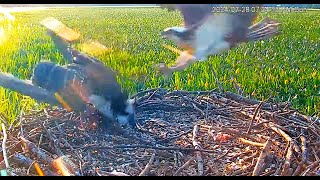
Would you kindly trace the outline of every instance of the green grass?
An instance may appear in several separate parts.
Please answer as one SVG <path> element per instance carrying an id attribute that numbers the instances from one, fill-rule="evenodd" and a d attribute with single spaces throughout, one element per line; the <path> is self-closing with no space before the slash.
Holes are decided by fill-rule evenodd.
<path id="1" fill-rule="evenodd" d="M 159 87 L 163 81 L 162 77 L 156 74 L 152 67 L 156 63 L 163 62 L 172 63 L 177 55 L 161 46 L 164 43 L 172 45 L 174 44 L 159 37 L 160 31 L 169 26 L 181 25 L 182 19 L 178 12 L 169 12 L 156 8 L 79 8 L 75 9 L 55 9 L 47 11 L 40 11 L 13 13 L 17 19 L 8 30 L 8 22 L 0 21 L 0 27 L 5 28 L 7 40 L 0 45 L 0 71 L 8 72 L 22 79 L 29 79 L 36 63 L 43 59 L 49 59 L 60 64 L 65 62 L 60 53 L 46 34 L 45 28 L 38 24 L 42 19 L 49 16 L 55 17 L 76 30 L 82 33 L 81 43 L 92 39 L 112 48 L 113 52 L 99 55 L 98 58 L 114 69 L 119 71 L 122 76 L 118 80 L 131 94 L 147 88 Z M 297 13 L 263 13 L 259 15 L 259 20 L 267 16 L 279 20 L 282 24 L 282 34 L 270 40 L 242 45 L 221 55 L 210 57 L 208 61 L 196 63 L 183 72 L 175 73 L 166 88 L 190 90 L 205 90 L 217 88 L 208 64 L 212 64 L 216 71 L 219 79 L 226 90 L 235 91 L 230 77 L 233 76 L 247 95 L 260 100 L 273 96 L 273 100 L 278 102 L 290 100 L 295 108 L 308 115 L 320 115 L 319 109 L 320 105 L 319 91 L 320 87 L 320 49 L 320 33 L 319 29 L 320 11 L 309 11 Z M 25 112 L 31 109 L 41 108 L 33 99 L 0 87 L 0 113 L 4 115 L 8 121 L 12 121 L 20 114 L 21 110 Z M 144 83 L 141 79 L 145 79 Z"/>

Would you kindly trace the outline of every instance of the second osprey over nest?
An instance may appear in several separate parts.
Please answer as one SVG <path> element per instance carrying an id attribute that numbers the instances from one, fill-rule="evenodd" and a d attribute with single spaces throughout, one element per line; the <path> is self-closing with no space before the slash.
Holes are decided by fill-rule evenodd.
<path id="1" fill-rule="evenodd" d="M 181 48 L 185 51 L 180 51 L 180 55 L 173 66 L 168 67 L 164 64 L 159 64 L 158 67 L 159 71 L 167 77 L 176 71 L 182 71 L 194 62 L 206 60 L 211 55 L 216 55 L 231 49 L 239 44 L 248 42 L 261 40 L 269 38 L 279 34 L 279 24 L 277 21 L 266 18 L 255 24 L 253 24 L 256 18 L 261 5 L 246 4 L 231 6 L 237 8 L 236 11 L 227 11 L 232 9 L 230 5 L 226 5 L 224 9 L 219 13 L 215 13 L 213 8 L 218 5 L 206 4 L 163 4 L 160 6 L 169 10 L 179 10 L 184 18 L 184 27 L 170 27 L 161 32 L 161 37 L 174 41 Z"/>

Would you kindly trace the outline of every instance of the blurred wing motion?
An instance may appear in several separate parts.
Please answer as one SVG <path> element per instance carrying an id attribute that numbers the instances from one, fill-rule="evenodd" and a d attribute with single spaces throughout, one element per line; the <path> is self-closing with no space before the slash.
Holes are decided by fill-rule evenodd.
<path id="1" fill-rule="evenodd" d="M 44 19 L 39 23 L 46 27 L 48 31 L 50 31 L 54 34 L 55 34 L 65 41 L 69 43 L 73 43 L 77 42 L 80 38 L 80 33 L 75 31 L 60 21 L 52 17 L 49 17 Z M 86 42 L 79 44 L 79 48 L 84 52 L 88 53 L 92 55 L 99 55 L 105 52 L 111 51 L 113 49 L 107 47 L 99 42 L 90 40 L 89 42 Z"/>
<path id="2" fill-rule="evenodd" d="M 277 21 L 266 18 L 254 25 L 259 9 L 262 5 L 247 4 L 239 5 L 226 5 L 220 6 L 226 8 L 220 13 L 214 13 L 214 7 L 218 5 L 206 4 L 166 4 L 160 6 L 171 10 L 179 10 L 183 16 L 184 22 L 184 27 L 171 27 L 167 28 L 161 32 L 162 37 L 174 41 L 180 48 L 185 49 L 184 53 L 189 53 L 191 56 L 179 56 L 174 67 L 166 67 L 162 65 L 158 67 L 160 71 L 164 72 L 171 73 L 177 70 L 182 70 L 186 68 L 195 61 L 201 61 L 206 60 L 208 56 L 219 54 L 235 47 L 239 44 L 254 41 L 271 38 L 279 33 L 279 24 Z M 237 11 L 230 11 L 236 8 L 238 8 Z"/>
<path id="3" fill-rule="evenodd" d="M 80 33 L 77 32 L 63 24 L 62 22 L 54 18 L 50 17 L 41 21 L 40 24 L 41 24 L 47 28 L 47 29 L 52 31 L 60 37 L 65 40 L 71 42 L 78 40 L 80 36 Z"/>

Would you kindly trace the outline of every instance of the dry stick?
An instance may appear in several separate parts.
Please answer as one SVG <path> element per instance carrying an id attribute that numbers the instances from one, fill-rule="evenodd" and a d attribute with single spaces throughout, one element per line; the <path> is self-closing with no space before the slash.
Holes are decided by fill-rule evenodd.
<path id="1" fill-rule="evenodd" d="M 41 160 L 42 162 L 51 164 L 53 162 L 53 158 L 49 157 L 43 150 L 39 148 L 32 142 L 28 140 L 21 136 L 20 137 L 20 138 L 27 148 Z"/>
<path id="2" fill-rule="evenodd" d="M 193 130 L 188 130 L 188 131 L 180 133 L 180 134 L 170 137 L 168 137 L 168 138 L 156 141 L 156 143 L 161 143 L 170 141 L 178 138 L 191 132 Z"/>
<path id="3" fill-rule="evenodd" d="M 320 159 L 317 154 L 317 153 L 313 147 L 311 147 L 312 151 L 313 154 L 316 161 L 319 161 Z"/>
<path id="4" fill-rule="evenodd" d="M 173 175 L 173 176 L 177 176 L 181 171 L 189 166 L 194 159 L 196 157 L 192 156 L 190 159 L 179 168 L 178 169 Z"/>
<path id="5" fill-rule="evenodd" d="M 225 93 L 226 97 L 227 98 L 228 98 L 237 102 L 243 102 L 250 105 L 255 105 L 260 103 L 261 101 L 256 100 L 247 98 L 239 95 L 232 92 L 229 92 L 229 91 Z M 261 109 L 272 110 L 272 104 L 270 103 L 264 103 L 261 108 Z M 284 107 L 286 103 L 280 103 L 280 107 Z"/>
<path id="6" fill-rule="evenodd" d="M 306 131 L 305 133 L 304 129 L 300 137 L 301 142 L 302 158 L 302 162 L 305 163 L 307 162 L 308 153 L 307 144 L 307 140 L 305 136 Z"/>
<path id="7" fill-rule="evenodd" d="M 246 138 L 249 139 L 254 140 L 252 141 L 257 141 L 257 140 L 249 135 L 246 134 L 238 131 L 234 129 L 228 128 L 222 128 L 221 130 L 229 134 L 232 134 L 236 136 L 241 137 L 241 136 Z"/>
<path id="8" fill-rule="evenodd" d="M 301 171 L 303 167 L 304 163 L 301 161 L 298 165 L 294 172 L 293 171 L 292 176 L 298 176 Z"/>
<path id="9" fill-rule="evenodd" d="M 270 128 L 274 131 L 280 135 L 285 138 L 286 141 L 291 142 L 293 143 L 293 147 L 296 152 L 298 153 L 302 152 L 301 151 L 299 147 L 294 141 L 291 137 L 282 130 L 280 128 L 276 127 L 274 123 L 269 123 Z"/>
<path id="10" fill-rule="evenodd" d="M 320 161 L 316 161 L 314 162 L 307 167 L 306 166 L 306 170 L 301 174 L 301 176 L 305 176 L 309 171 L 317 167 L 318 166 L 319 166 Z"/>
<path id="11" fill-rule="evenodd" d="M 252 175 L 253 176 L 258 176 L 262 170 L 262 168 L 264 164 L 265 159 L 268 154 L 269 150 L 271 146 L 272 142 L 271 138 L 269 138 L 264 145 L 264 146 L 261 152 L 254 169 Z"/>
<path id="12" fill-rule="evenodd" d="M 7 136 L 5 125 L 2 123 L 1 122 L 3 134 L 2 149 L 3 157 L 5 164 L 6 168 L 9 168 L 10 167 L 9 164 L 7 156 L 6 146 Z"/>
<path id="13" fill-rule="evenodd" d="M 146 176 L 149 172 L 151 168 L 151 166 L 153 162 L 155 157 L 155 153 L 153 153 L 150 158 L 148 163 L 147 163 L 145 167 L 139 175 L 140 176 Z"/>
<path id="14" fill-rule="evenodd" d="M 253 142 L 245 139 L 243 138 L 238 138 L 240 142 L 241 142 L 245 144 L 259 147 L 263 147 L 266 145 L 263 143 Z"/>
<path id="15" fill-rule="evenodd" d="M 88 145 L 84 146 L 77 146 L 77 148 L 86 148 L 103 149 L 116 149 L 139 148 L 151 149 L 160 150 L 166 150 L 183 151 L 197 151 L 211 153 L 216 152 L 213 150 L 202 149 L 188 148 L 170 147 L 161 147 L 146 145 L 124 145 L 106 146 Z"/>
<path id="16" fill-rule="evenodd" d="M 201 149 L 201 147 L 200 143 L 197 139 L 199 130 L 200 128 L 200 124 L 199 126 L 198 124 L 194 126 L 193 131 L 192 143 L 194 147 L 196 150 Z M 201 176 L 202 176 L 204 172 L 203 167 L 203 160 L 201 154 L 201 152 L 199 151 L 194 152 L 196 153 L 196 157 L 198 164 L 198 175 Z"/>
<path id="17" fill-rule="evenodd" d="M 135 99 L 133 98 L 143 95 L 141 94 L 145 94 L 149 92 L 162 90 L 163 91 L 168 91 L 166 89 L 162 88 L 151 88 L 153 89 L 148 89 L 137 93 L 131 96 L 130 99 Z"/>
<path id="18" fill-rule="evenodd" d="M 192 102 L 193 107 L 198 111 L 200 112 L 202 116 L 206 117 L 206 114 L 199 108 L 193 103 Z"/>
<path id="19" fill-rule="evenodd" d="M 63 176 L 74 176 L 74 171 L 72 171 L 73 169 L 69 166 L 68 168 L 68 165 L 63 158 L 64 157 L 59 157 L 55 159 L 54 159 L 52 163 L 53 167 Z"/>
<path id="20" fill-rule="evenodd" d="M 291 164 L 293 153 L 293 144 L 292 142 L 288 142 L 290 143 L 289 147 L 287 151 L 286 158 L 282 168 L 281 176 L 287 176 L 291 175 L 289 171 L 289 169 Z"/>
<path id="21" fill-rule="evenodd" d="M 293 172 L 292 176 L 298 176 L 301 171 L 304 165 L 307 161 L 308 153 L 307 145 L 307 141 L 305 135 L 306 131 L 304 130 L 302 130 L 302 133 L 300 137 L 301 143 L 301 148 L 302 152 L 301 156 L 302 160 L 298 165 L 294 172 Z"/>
<path id="22" fill-rule="evenodd" d="M 250 134 L 251 129 L 254 121 L 263 103 L 263 101 L 261 101 L 256 108 L 254 112 L 254 114 L 251 121 L 250 122 L 249 127 L 247 131 L 247 134 Z"/>
<path id="23" fill-rule="evenodd" d="M 19 153 L 16 153 L 13 157 L 13 162 L 14 160 L 17 164 L 27 167 L 33 167 L 33 169 L 31 170 L 35 171 L 35 166 L 31 166 L 34 165 L 33 159 L 32 161 L 30 158 L 29 158 Z M 47 175 L 52 176 L 56 176 L 57 174 L 52 172 L 48 170 L 44 170 L 44 173 Z"/>
<path id="24" fill-rule="evenodd" d="M 56 154 L 59 156 L 63 156 L 64 155 L 60 149 L 58 148 L 57 141 L 56 142 L 57 138 L 54 134 L 50 133 L 50 131 L 41 123 L 42 128 L 44 129 L 48 137 L 49 141 L 51 141 L 51 142 Z"/>

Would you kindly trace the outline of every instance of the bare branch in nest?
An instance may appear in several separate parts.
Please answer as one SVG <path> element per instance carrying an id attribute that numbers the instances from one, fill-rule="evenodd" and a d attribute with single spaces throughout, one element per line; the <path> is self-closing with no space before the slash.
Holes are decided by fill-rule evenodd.
<path id="1" fill-rule="evenodd" d="M 66 156 L 62 156 L 60 157 L 59 157 L 53 160 L 52 164 L 54 168 L 55 168 L 57 172 L 63 176 L 74 176 L 75 174 L 74 175 L 75 171 L 74 168 L 65 161 Z"/>
<path id="2" fill-rule="evenodd" d="M 225 93 L 226 97 L 227 98 L 228 98 L 240 103 L 245 103 L 251 105 L 256 105 L 262 102 L 260 101 L 241 96 L 232 92 L 229 92 L 229 91 Z M 270 103 L 263 103 L 262 107 L 260 108 L 263 109 L 268 110 L 272 110 L 273 105 Z M 286 103 L 280 103 L 279 105 L 280 107 L 284 107 L 288 104 Z"/>
<path id="3" fill-rule="evenodd" d="M 302 156 L 301 159 L 302 157 L 302 162 L 305 163 L 307 162 L 308 153 L 307 144 L 306 133 L 305 135 L 306 131 L 306 129 L 305 131 L 303 128 L 302 133 L 300 137 L 301 143 Z"/>
<path id="4" fill-rule="evenodd" d="M 238 138 L 240 142 L 244 143 L 245 144 L 254 146 L 259 147 L 263 147 L 266 145 L 263 143 L 253 142 L 245 139 L 243 138 Z"/>
<path id="5" fill-rule="evenodd" d="M 274 131 L 280 135 L 284 138 L 285 138 L 286 141 L 293 143 L 293 147 L 296 152 L 298 153 L 302 152 L 301 151 L 299 147 L 293 139 L 287 134 L 282 130 L 280 128 L 276 127 L 277 126 L 273 123 L 269 123 L 270 128 Z"/>
<path id="6" fill-rule="evenodd" d="M 140 176 L 145 176 L 149 173 L 153 162 L 155 157 L 155 153 L 153 153 L 150 158 L 148 163 L 147 163 L 145 167 L 139 175 Z"/>
<path id="7" fill-rule="evenodd" d="M 319 166 L 320 161 L 318 161 L 320 160 L 316 161 L 311 164 L 307 167 L 306 166 L 306 170 L 300 175 L 302 176 L 306 176 L 306 174 L 318 166 Z"/>
<path id="8" fill-rule="evenodd" d="M 179 168 L 178 169 L 173 175 L 173 176 L 177 176 L 181 171 L 182 173 L 182 170 L 188 167 L 194 159 L 196 157 L 192 156 L 192 158 L 191 158 Z"/>
<path id="9" fill-rule="evenodd" d="M 262 169 L 262 168 L 264 165 L 265 159 L 267 156 L 269 152 L 272 142 L 271 138 L 269 138 L 264 145 L 264 146 L 261 152 L 255 167 L 253 171 L 252 176 L 257 176 L 261 173 Z"/>
<path id="10" fill-rule="evenodd" d="M 263 103 L 263 101 L 261 101 L 255 109 L 254 114 L 251 121 L 250 122 L 248 130 L 247 129 L 247 134 L 251 134 L 250 133 L 253 123 L 254 122 L 257 115 Z"/>
<path id="11" fill-rule="evenodd" d="M 39 148 L 32 142 L 28 140 L 23 137 L 20 136 L 20 138 L 29 151 L 38 157 L 42 162 L 51 164 L 53 162 L 53 158 L 49 157 L 43 150 Z"/>
<path id="12" fill-rule="evenodd" d="M 86 146 L 82 146 L 78 148 L 83 148 L 100 149 L 119 149 L 136 148 L 142 148 L 160 150 L 167 150 L 184 151 L 198 151 L 203 152 L 212 153 L 215 151 L 213 150 L 201 149 L 189 148 L 171 147 L 162 147 L 146 145 L 123 145 L 105 146 L 88 145 Z"/>
<path id="13" fill-rule="evenodd" d="M 193 130 L 187 130 L 189 131 L 182 132 L 174 136 L 166 138 L 167 139 L 162 139 L 157 141 L 157 143 L 162 143 L 171 141 L 175 139 L 179 139 L 178 138 L 191 132 Z"/>
<path id="14" fill-rule="evenodd" d="M 245 137 L 247 139 L 254 140 L 252 141 L 257 141 L 257 139 L 252 137 L 249 135 L 234 129 L 228 128 L 222 128 L 222 132 L 223 131 L 229 134 L 232 134 L 239 137 Z"/>
<path id="15" fill-rule="evenodd" d="M 289 147 L 287 151 L 286 158 L 282 168 L 281 176 L 287 176 L 291 175 L 289 171 L 291 165 L 293 153 L 293 144 L 292 142 L 288 142 L 290 143 Z"/>
<path id="16" fill-rule="evenodd" d="M 2 147 L 3 158 L 5 163 L 6 168 L 8 169 L 10 167 L 9 164 L 7 156 L 6 146 L 7 136 L 5 125 L 2 123 L 1 122 L 3 134 Z"/>
<path id="17" fill-rule="evenodd" d="M 18 92 L 27 96 L 29 96 L 38 101 L 48 103 L 54 105 L 60 105 L 53 93 L 49 92 L 46 90 L 30 83 L 29 81 L 25 80 L 21 80 L 17 78 L 10 74 L 0 72 L 0 86 Z"/>
<path id="18" fill-rule="evenodd" d="M 194 126 L 193 132 L 192 143 L 195 149 L 197 150 L 201 149 L 201 145 L 198 139 L 197 139 L 199 134 L 200 124 L 199 126 L 198 124 Z M 194 152 L 196 153 L 196 158 L 198 165 L 198 175 L 201 176 L 203 175 L 204 171 L 203 164 L 203 160 L 201 154 L 201 152 L 199 151 Z"/>

